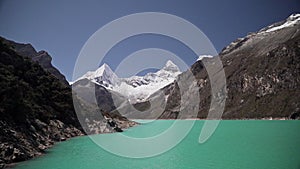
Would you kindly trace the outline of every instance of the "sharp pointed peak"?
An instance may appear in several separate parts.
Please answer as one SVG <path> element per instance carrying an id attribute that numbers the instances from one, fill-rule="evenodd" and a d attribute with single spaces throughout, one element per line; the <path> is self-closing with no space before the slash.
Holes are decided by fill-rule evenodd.
<path id="1" fill-rule="evenodd" d="M 176 64 L 173 64 L 175 63 L 170 60 L 168 60 L 165 65 L 166 66 L 176 66 Z"/>
<path id="2" fill-rule="evenodd" d="M 99 70 L 106 71 L 112 71 L 112 70 L 108 64 L 104 63 L 95 71 L 101 71 Z"/>
<path id="3" fill-rule="evenodd" d="M 99 67 L 108 67 L 110 66 L 106 63 L 104 63 Z"/>
<path id="4" fill-rule="evenodd" d="M 104 64 L 100 66 L 97 70 L 86 73 L 89 75 L 87 76 L 93 77 L 102 76 L 104 72 L 110 72 L 108 73 L 113 74 L 113 72 L 111 68 L 110 68 L 108 64 L 104 63 Z"/>
<path id="5" fill-rule="evenodd" d="M 176 64 L 170 60 L 168 60 L 163 68 L 163 70 L 170 71 L 180 71 L 180 70 Z"/>
<path id="6" fill-rule="evenodd" d="M 173 64 L 175 63 L 171 60 L 167 60 L 166 64 L 170 63 L 168 64 Z"/>

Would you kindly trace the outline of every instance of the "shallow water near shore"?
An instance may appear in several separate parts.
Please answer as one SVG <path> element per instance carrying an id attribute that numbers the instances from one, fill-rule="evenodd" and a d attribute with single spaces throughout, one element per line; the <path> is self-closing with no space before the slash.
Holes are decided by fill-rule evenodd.
<path id="1" fill-rule="evenodd" d="M 137 159 L 118 156 L 106 151 L 97 145 L 87 136 L 77 137 L 64 142 L 59 143 L 47 151 L 47 154 L 37 158 L 17 164 L 14 168 L 19 169 L 97 169 L 101 168 L 110 169 L 126 169 L 139 168 L 150 169 L 154 168 L 175 169 L 181 169 L 185 168 L 190 169 L 263 169 L 300 169 L 300 131 L 300 121 L 287 121 L 246 120 L 227 120 L 221 121 L 216 131 L 208 141 L 202 144 L 198 142 L 199 135 L 205 120 L 197 120 L 188 135 L 176 146 L 170 150 L 164 153 L 154 157 Z M 162 132 L 172 124 L 175 120 L 158 120 L 131 128 L 123 133 L 125 135 L 140 138 L 154 136 Z M 104 134 L 102 135 L 96 135 L 92 136 L 100 139 L 106 137 L 113 137 L 114 134 Z"/>

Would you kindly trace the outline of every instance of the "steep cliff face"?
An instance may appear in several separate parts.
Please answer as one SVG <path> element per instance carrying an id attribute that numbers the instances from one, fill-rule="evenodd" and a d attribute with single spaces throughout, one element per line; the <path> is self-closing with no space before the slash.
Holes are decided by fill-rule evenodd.
<path id="1" fill-rule="evenodd" d="M 18 54 L 22 56 L 31 58 L 32 60 L 33 61 L 39 63 L 44 69 L 45 70 L 49 72 L 61 81 L 63 84 L 68 85 L 68 83 L 64 75 L 59 72 L 52 64 L 51 61 L 52 61 L 52 57 L 45 51 L 41 51 L 37 52 L 33 47 L 31 44 L 23 44 L 14 42 L 0 37 L 1 42 L 6 45 L 8 46 Z"/>
<path id="2" fill-rule="evenodd" d="M 255 33 L 250 34 L 233 42 L 222 51 L 219 56 L 223 64 L 226 77 L 227 89 L 227 94 L 225 110 L 222 118 L 226 119 L 261 118 L 269 117 L 278 118 L 288 118 L 296 115 L 300 108 L 300 38 L 300 15 L 292 15 L 285 21 L 274 24 Z M 198 117 L 206 119 L 209 108 L 211 99 L 211 84 L 203 62 L 206 61 L 214 64 L 216 58 L 204 58 L 191 66 L 191 70 L 197 80 L 200 96 L 199 110 Z M 166 93 L 170 93 L 167 102 L 167 108 L 160 118 L 174 118 L 180 109 L 180 96 L 176 82 L 163 89 Z M 179 76 L 183 76 L 186 72 Z"/>

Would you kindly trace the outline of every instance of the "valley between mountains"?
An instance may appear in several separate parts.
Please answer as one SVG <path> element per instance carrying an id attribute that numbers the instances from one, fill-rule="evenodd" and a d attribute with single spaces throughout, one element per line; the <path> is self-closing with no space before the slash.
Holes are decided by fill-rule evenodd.
<path id="1" fill-rule="evenodd" d="M 220 101 L 225 101 L 225 108 L 222 119 L 262 119 L 266 118 L 281 119 L 299 119 L 300 111 L 300 14 L 293 14 L 283 21 L 271 25 L 256 32 L 252 33 L 231 43 L 220 52 L 219 56 L 223 64 L 226 77 L 225 93 L 221 92 L 211 96 L 211 84 L 203 62 L 214 64 L 216 56 L 200 56 L 188 70 L 180 70 L 172 61 L 168 61 L 158 72 L 151 72 L 143 76 L 133 76 L 129 78 L 118 77 L 108 65 L 104 64 L 96 70 L 90 71 L 72 83 L 67 82 L 63 74 L 51 64 L 52 57 L 45 51 L 37 51 L 29 44 L 22 44 L 0 37 L 0 125 L 1 129 L 0 142 L 0 169 L 9 164 L 26 160 L 42 154 L 56 142 L 63 141 L 69 138 L 82 135 L 117 132 L 138 124 L 131 119 L 173 119 L 206 118 L 209 111 L 212 97 Z M 181 95 L 182 91 L 188 96 L 193 94 L 195 87 L 199 93 L 200 99 L 196 115 L 190 114 L 179 116 L 181 110 L 185 109 L 191 100 L 182 100 Z M 191 77 L 195 78 L 194 87 L 190 86 L 191 90 L 181 91 L 178 84 Z"/>

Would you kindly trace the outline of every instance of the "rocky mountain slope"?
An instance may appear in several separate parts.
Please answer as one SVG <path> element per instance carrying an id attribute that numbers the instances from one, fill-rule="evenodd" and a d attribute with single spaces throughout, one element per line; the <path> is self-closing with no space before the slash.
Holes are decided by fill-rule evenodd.
<path id="1" fill-rule="evenodd" d="M 126 129 L 133 126 L 137 124 L 136 122 L 130 121 L 117 112 L 112 111 L 116 109 L 115 104 L 120 104 L 127 101 L 125 97 L 116 92 L 110 91 L 101 85 L 94 83 L 89 80 L 85 79 L 81 79 L 72 84 L 74 106 L 77 113 L 77 117 L 80 121 L 82 126 L 87 134 L 96 134 L 103 133 L 114 132 L 114 128 L 108 125 L 108 120 L 112 120 L 122 129 Z M 117 98 L 114 100 L 112 99 Z"/>
<path id="2" fill-rule="evenodd" d="M 42 153 L 45 149 L 49 147 L 56 141 L 60 141 L 73 136 L 83 135 L 81 128 L 76 118 L 72 103 L 71 91 L 69 87 L 63 84 L 54 76 L 45 70 L 37 63 L 33 62 L 30 58 L 24 57 L 15 52 L 12 46 L 2 41 L 0 41 L 0 98 L 0 126 L 1 130 L 0 139 L 0 148 L 1 152 L 0 157 L 0 161 L 1 167 L 5 163 L 17 162 L 31 158 Z"/>
<path id="3" fill-rule="evenodd" d="M 219 55 L 220 58 L 223 63 L 226 77 L 227 91 L 225 110 L 222 119 L 229 119 L 260 118 L 280 118 L 299 117 L 300 101 L 300 31 L 300 15 L 296 14 L 290 16 L 287 20 L 271 25 L 255 33 L 248 34 L 246 37 L 238 39 L 225 48 Z M 206 57 L 191 66 L 191 70 L 196 78 L 199 88 L 200 98 L 198 118 L 206 118 L 209 109 L 211 98 L 211 85 L 205 68 L 203 64 L 203 60 L 212 64 L 216 61 L 215 58 L 210 58 Z M 178 89 L 175 82 L 163 89 L 166 92 L 171 92 L 167 102 L 169 109 L 164 111 L 161 118 L 172 118 L 176 117 L 176 113 L 180 108 L 180 97 L 178 94 Z M 184 73 L 179 76 L 184 76 Z"/>
<path id="4" fill-rule="evenodd" d="M 0 133 L 0 169 L 7 164 L 26 160 L 43 153 L 47 148 L 52 146 L 57 141 L 63 141 L 68 138 L 85 134 L 93 134 L 97 133 L 121 131 L 123 129 L 136 124 L 117 114 L 112 114 L 101 112 L 98 107 L 84 102 L 75 92 L 72 99 L 72 90 L 61 73 L 51 65 L 51 57 L 45 52 L 37 52 L 28 44 L 19 44 L 0 37 Z M 81 126 L 77 118 L 85 113 L 91 118 L 87 126 Z M 80 112 L 75 113 L 73 101 L 82 108 Z M 102 113 L 100 117 L 92 116 L 96 113 Z M 105 113 L 105 119 L 102 117 Z"/>

